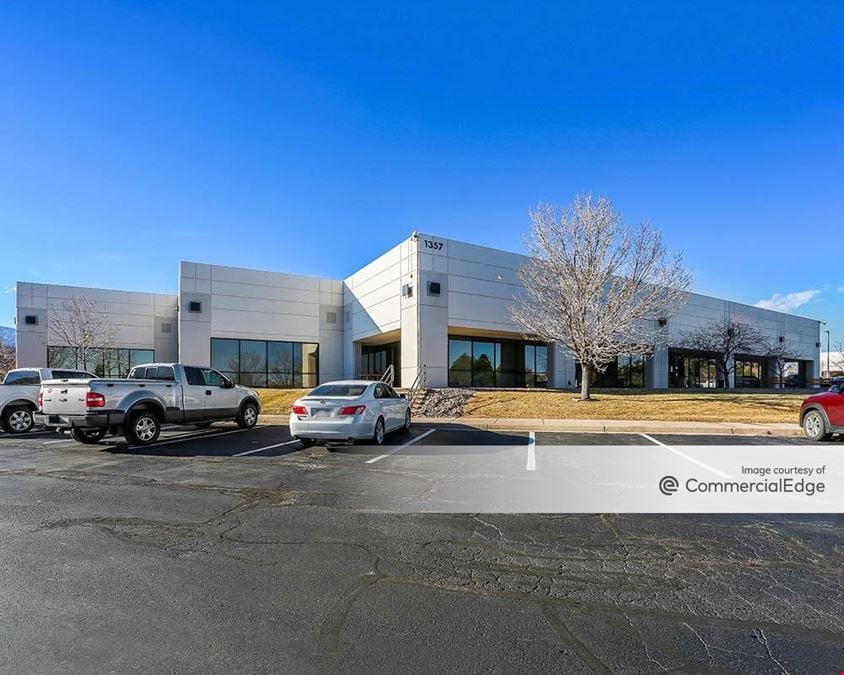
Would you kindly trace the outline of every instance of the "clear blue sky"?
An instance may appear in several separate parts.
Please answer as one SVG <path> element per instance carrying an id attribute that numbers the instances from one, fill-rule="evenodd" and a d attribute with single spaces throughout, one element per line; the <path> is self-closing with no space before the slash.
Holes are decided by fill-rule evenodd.
<path id="1" fill-rule="evenodd" d="M 579 191 L 605 194 L 632 222 L 650 217 L 695 268 L 696 290 L 750 303 L 765 300 L 832 323 L 833 337 L 844 337 L 844 58 L 843 3 L 552 3 L 527 8 L 527 3 L 216 3 L 168 2 L 3 3 L 0 14 L 0 283 L 4 290 L 23 280 L 174 292 L 179 258 L 342 278 L 416 229 L 517 251 L 530 206 L 542 200 L 567 202 Z M 10 291 L 0 296 L 0 324 L 12 325 L 14 298 Z"/>

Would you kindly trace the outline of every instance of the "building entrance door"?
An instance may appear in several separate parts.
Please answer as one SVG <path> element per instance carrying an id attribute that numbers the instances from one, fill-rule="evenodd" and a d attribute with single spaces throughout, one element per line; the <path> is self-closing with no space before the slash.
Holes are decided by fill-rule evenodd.
<path id="1" fill-rule="evenodd" d="M 376 380 L 380 378 L 390 365 L 394 366 L 395 376 L 393 385 L 397 387 L 401 386 L 400 377 L 400 342 L 381 345 L 362 345 L 360 378 Z"/>

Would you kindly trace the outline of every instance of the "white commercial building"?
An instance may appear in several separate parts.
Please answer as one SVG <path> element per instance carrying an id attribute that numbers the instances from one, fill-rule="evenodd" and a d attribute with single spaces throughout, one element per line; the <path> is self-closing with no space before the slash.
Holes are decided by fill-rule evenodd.
<path id="1" fill-rule="evenodd" d="M 177 296 L 18 282 L 17 289 L 17 342 L 19 366 L 78 365 L 102 372 L 110 361 L 79 364 L 79 352 L 57 342 L 50 321 L 59 321 L 70 298 L 89 297 L 117 329 L 115 344 L 130 363 L 155 360 L 210 365 L 240 381 L 254 386 L 307 387 L 341 377 L 376 377 L 393 364 L 398 382 L 408 387 L 425 366 L 428 386 L 521 387 L 562 388 L 578 384 L 579 367 L 558 345 L 526 340 L 509 318 L 509 307 L 521 288 L 516 273 L 525 256 L 424 234 L 414 234 L 343 281 L 190 262 L 180 262 Z M 682 332 L 733 314 L 756 324 L 771 341 L 786 340 L 797 354 L 791 383 L 804 385 L 819 377 L 820 321 L 691 293 L 683 307 L 663 325 L 664 336 L 650 357 L 622 356 L 598 377 L 597 385 L 648 388 L 724 386 L 711 355 L 679 348 Z M 746 355 L 739 359 L 734 377 L 737 386 L 763 386 L 773 380 L 771 367 L 762 356 Z"/>

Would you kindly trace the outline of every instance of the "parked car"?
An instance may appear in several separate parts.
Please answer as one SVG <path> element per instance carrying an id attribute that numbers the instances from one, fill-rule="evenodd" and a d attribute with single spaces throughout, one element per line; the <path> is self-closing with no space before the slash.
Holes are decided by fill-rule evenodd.
<path id="1" fill-rule="evenodd" d="M 800 423 L 807 438 L 816 441 L 828 440 L 833 433 L 844 433 L 844 382 L 838 385 L 833 384 L 828 391 L 809 396 L 802 403 L 800 413 Z"/>
<path id="2" fill-rule="evenodd" d="M 260 410 L 259 397 L 254 390 L 236 384 L 214 369 L 170 363 L 135 365 L 127 379 L 109 379 L 57 381 L 44 381 L 41 386 L 40 405 L 45 425 L 70 430 L 73 439 L 83 443 L 96 443 L 108 433 L 122 433 L 131 445 L 145 445 L 157 441 L 163 422 L 194 424 L 204 428 L 216 421 L 233 419 L 242 428 L 251 428 L 256 424 Z"/>
<path id="3" fill-rule="evenodd" d="M 411 416 L 409 402 L 405 395 L 396 393 L 394 389 L 386 383 L 361 380 L 350 380 L 325 383 L 317 387 L 306 396 L 299 399 L 292 406 L 289 421 L 290 434 L 307 446 L 318 440 L 330 440 L 339 441 L 370 440 L 377 445 L 381 445 L 387 433 L 399 430 L 409 431 L 411 424 Z"/>
<path id="4" fill-rule="evenodd" d="M 37 402 L 42 380 L 90 379 L 97 376 L 85 371 L 65 369 L 37 368 L 21 368 L 9 371 L 6 375 L 0 390 L 0 427 L 8 433 L 22 433 L 30 431 L 35 423 L 35 415 L 38 406 Z"/>

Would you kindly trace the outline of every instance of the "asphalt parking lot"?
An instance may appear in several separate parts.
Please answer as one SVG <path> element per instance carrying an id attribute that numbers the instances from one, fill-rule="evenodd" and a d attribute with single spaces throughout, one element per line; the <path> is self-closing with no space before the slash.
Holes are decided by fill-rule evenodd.
<path id="1" fill-rule="evenodd" d="M 106 671 L 247 672 L 344 670 L 437 672 L 474 671 L 652 672 L 657 671 L 840 672 L 844 661 L 843 575 L 844 521 L 840 515 L 711 515 L 431 513 L 402 512 L 410 495 L 415 505 L 443 499 L 426 473 L 433 463 L 442 468 L 481 462 L 489 476 L 517 480 L 550 471 L 558 446 L 641 446 L 643 452 L 660 452 L 664 446 L 811 444 L 801 439 L 611 434 L 494 433 L 461 427 L 417 424 L 409 435 L 395 434 L 382 447 L 348 446 L 302 448 L 283 425 L 263 425 L 245 432 L 224 424 L 207 430 L 169 427 L 155 445 L 136 449 L 112 438 L 92 447 L 52 433 L 0 437 L 0 668 L 3 672 Z M 379 487 L 387 481 L 395 491 L 397 510 L 386 509 Z"/>

